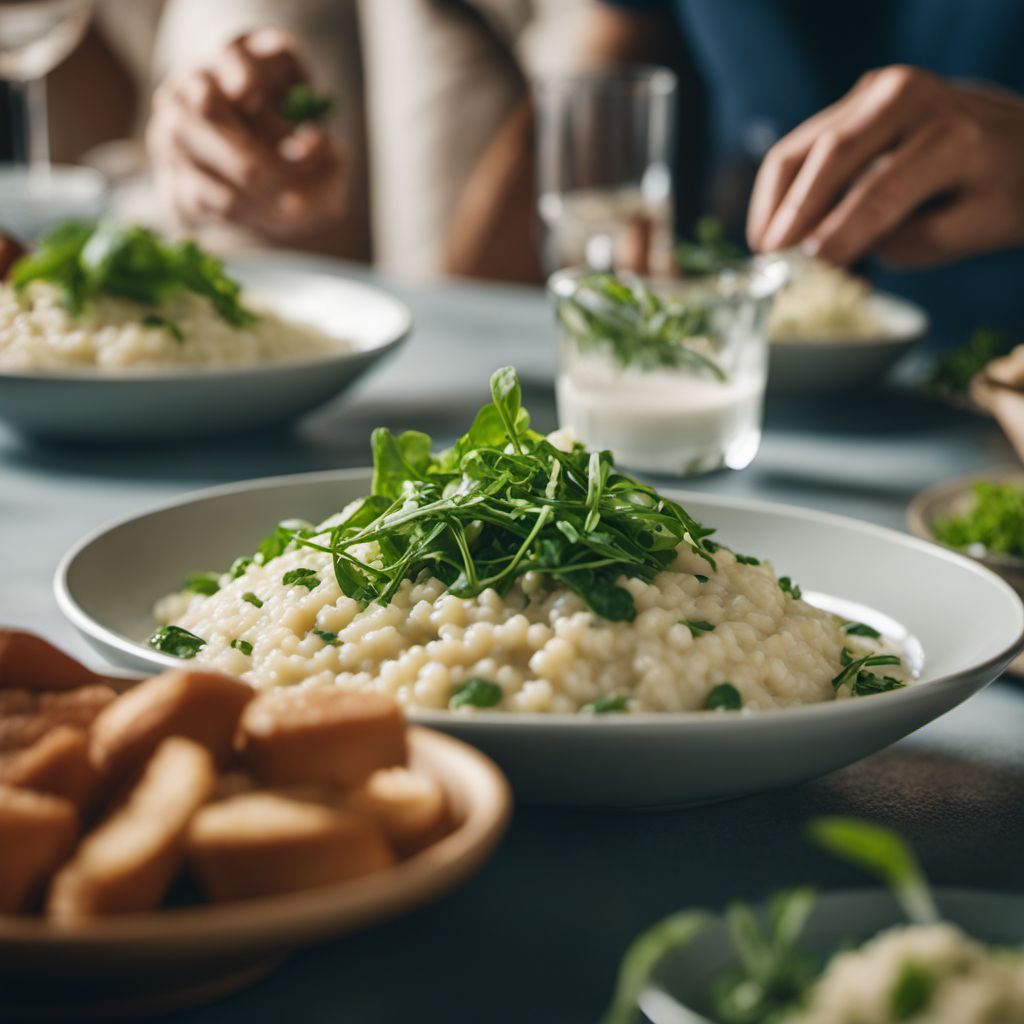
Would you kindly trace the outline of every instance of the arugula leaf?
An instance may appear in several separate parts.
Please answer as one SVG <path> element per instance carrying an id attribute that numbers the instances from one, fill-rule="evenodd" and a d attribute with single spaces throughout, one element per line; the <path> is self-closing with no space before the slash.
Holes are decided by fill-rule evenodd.
<path id="1" fill-rule="evenodd" d="M 333 98 L 325 94 L 317 94 L 306 82 L 297 82 L 290 87 L 281 104 L 281 112 L 285 119 L 294 125 L 319 122 L 325 119 L 333 110 L 335 102 Z"/>
<path id="2" fill-rule="evenodd" d="M 454 690 L 449 701 L 449 708 L 454 710 L 464 706 L 468 706 L 480 708 L 488 708 L 496 706 L 501 702 L 503 695 L 501 687 L 494 683 L 480 678 L 472 678 L 463 683 Z"/>
<path id="3" fill-rule="evenodd" d="M 201 648 L 206 645 L 206 641 L 200 637 L 181 627 L 174 625 L 169 625 L 160 628 L 149 638 L 148 645 L 159 651 L 183 659 L 190 659 L 196 656 Z"/>
<path id="4" fill-rule="evenodd" d="M 711 689 L 707 698 L 706 707 L 710 710 L 734 711 L 742 708 L 742 697 L 739 691 L 732 683 L 723 682 L 714 685 Z"/>
<path id="5" fill-rule="evenodd" d="M 850 863 L 882 878 L 892 890 L 910 921 L 917 924 L 930 924 L 940 919 L 925 876 L 908 844 L 895 832 L 882 826 L 852 818 L 835 816 L 815 818 L 808 826 L 809 836 L 816 844 Z"/>
<path id="6" fill-rule="evenodd" d="M 166 330 L 179 343 L 184 343 L 184 334 L 178 325 L 164 317 L 155 313 L 148 313 L 143 317 L 141 322 L 144 326 L 158 328 Z"/>
<path id="7" fill-rule="evenodd" d="M 374 469 L 372 485 L 373 494 L 394 499 L 403 493 L 405 481 L 423 479 L 429 468 L 431 460 L 429 435 L 416 431 L 407 431 L 396 437 L 387 428 L 378 427 L 371 434 Z"/>
<path id="8" fill-rule="evenodd" d="M 581 713 L 598 714 L 628 712 L 628 702 L 626 697 L 612 695 L 600 698 L 579 708 Z"/>

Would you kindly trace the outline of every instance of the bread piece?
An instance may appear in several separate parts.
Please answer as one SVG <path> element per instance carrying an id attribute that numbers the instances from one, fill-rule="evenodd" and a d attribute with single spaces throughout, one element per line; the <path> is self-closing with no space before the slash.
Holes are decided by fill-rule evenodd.
<path id="1" fill-rule="evenodd" d="M 164 740 L 146 766 L 144 773 L 125 801 L 113 814 L 83 839 L 72 859 L 55 877 L 49 893 L 47 912 L 59 920 L 72 921 L 99 915 L 151 910 L 157 907 L 182 863 L 185 833 L 194 814 L 211 795 L 217 782 L 213 760 L 207 749 L 190 740 L 174 737 Z"/>
<path id="2" fill-rule="evenodd" d="M 345 795 L 342 805 L 356 813 L 370 816 L 379 823 L 390 842 L 402 855 L 407 856 L 423 849 L 439 839 L 451 829 L 445 794 L 438 782 L 423 773 L 414 772 L 403 766 L 377 770 L 363 785 Z"/>
<path id="3" fill-rule="evenodd" d="M 97 718 L 91 731 L 91 758 L 105 781 L 129 779 L 148 759 L 161 742 L 172 735 L 186 737 L 205 747 L 219 765 L 226 765 L 232 750 L 234 736 L 242 710 L 254 695 L 253 689 L 240 680 L 223 674 L 188 670 L 173 670 L 142 682 L 124 694 Z"/>
<path id="4" fill-rule="evenodd" d="M 89 757 L 89 742 L 87 734 L 83 730 L 69 726 L 57 726 L 31 746 L 19 752 L 0 764 L 0 783 L 62 797 L 71 801 L 81 813 L 89 803 L 96 790 L 97 776 Z"/>
<path id="5" fill-rule="evenodd" d="M 74 807 L 69 801 L 0 784 L 0 913 L 11 913 L 28 908 L 52 875 L 73 851 L 78 830 L 78 818 Z"/>
<path id="6" fill-rule="evenodd" d="M 0 689 L 23 689 L 39 691 L 59 691 L 94 685 L 104 680 L 71 657 L 38 636 L 25 632 L 0 629 Z"/>
<path id="7" fill-rule="evenodd" d="M 269 792 L 252 792 L 211 804 L 195 816 L 188 834 L 188 861 L 206 894 L 214 901 L 230 901 L 292 892 L 352 879 L 385 869 L 394 863 L 394 855 L 378 827 L 369 819 L 304 800 Z"/>
<path id="8" fill-rule="evenodd" d="M 357 693 L 334 688 L 277 689 L 263 693 L 247 707 L 241 718 L 241 760 L 260 781 L 273 786 L 310 783 L 349 788 L 363 783 L 376 769 L 404 764 L 407 758 L 404 720 L 396 704 L 386 696 Z"/>
<path id="9" fill-rule="evenodd" d="M 63 692 L 37 692 L 26 690 L 0 690 L 0 752 L 16 751 L 30 746 L 57 727 L 64 725 L 86 729 L 106 706 L 112 703 L 117 695 L 110 686 L 97 684 Z"/>

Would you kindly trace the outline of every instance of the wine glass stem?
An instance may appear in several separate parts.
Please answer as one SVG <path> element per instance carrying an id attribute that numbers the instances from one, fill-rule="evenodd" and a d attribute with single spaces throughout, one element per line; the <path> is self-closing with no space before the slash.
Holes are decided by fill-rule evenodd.
<path id="1" fill-rule="evenodd" d="M 50 168 L 50 147 L 46 79 L 42 76 L 27 83 L 25 87 L 25 96 L 27 151 L 28 162 L 31 168 Z"/>

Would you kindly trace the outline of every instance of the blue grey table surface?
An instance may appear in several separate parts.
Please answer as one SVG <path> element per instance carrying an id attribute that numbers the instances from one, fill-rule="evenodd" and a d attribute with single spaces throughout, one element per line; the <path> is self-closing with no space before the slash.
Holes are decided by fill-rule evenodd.
<path id="1" fill-rule="evenodd" d="M 297 1022 L 580 1022 L 596 1020 L 610 993 L 619 957 L 633 935 L 660 916 L 686 905 L 712 906 L 807 880 L 822 886 L 864 884 L 862 879 L 807 847 L 800 834 L 803 821 L 819 812 L 861 815 L 896 826 L 914 842 L 936 883 L 1008 890 L 1024 889 L 1024 686 L 1002 679 L 969 702 L 890 749 L 851 767 L 801 786 L 706 807 L 627 813 L 517 808 L 511 829 L 493 860 L 465 888 L 406 918 L 295 955 L 278 973 L 252 988 L 174 1019 L 202 1024 L 281 1020 Z M 430 287 L 391 285 L 416 315 L 416 331 L 403 349 L 342 400 L 291 430 L 200 443 L 102 449 L 38 447 L 0 431 L 0 622 L 32 628 L 89 660 L 96 660 L 61 618 L 51 593 L 52 574 L 62 553 L 81 535 L 111 519 L 193 488 L 252 477 L 368 463 L 368 432 L 376 425 L 427 430 L 441 441 L 451 440 L 485 399 L 489 372 L 506 362 L 518 366 L 537 427 L 554 427 L 552 327 L 544 297 L 534 290 L 450 283 Z M 1012 454 L 993 423 L 902 391 L 877 389 L 841 400 L 769 402 L 762 452 L 748 470 L 689 481 L 686 486 L 711 493 L 745 495 L 833 511 L 901 529 L 907 503 L 919 489 L 955 474 L 1007 462 Z"/>

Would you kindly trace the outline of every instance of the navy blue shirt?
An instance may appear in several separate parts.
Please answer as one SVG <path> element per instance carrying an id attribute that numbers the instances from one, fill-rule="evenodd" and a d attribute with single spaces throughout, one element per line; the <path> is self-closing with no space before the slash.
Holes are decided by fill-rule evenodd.
<path id="1" fill-rule="evenodd" d="M 821 0 L 605 0 L 637 11 L 674 10 L 708 97 L 709 136 L 702 201 L 711 207 L 716 186 L 725 177 L 734 177 L 736 166 L 754 167 L 770 143 L 846 93 L 866 70 L 894 63 L 915 65 L 947 77 L 990 81 L 1024 95 L 1024 3 L 1019 0 L 856 0 L 842 4 Z M 973 328 L 987 324 L 1024 333 L 1024 253 L 1024 249 L 991 254 L 927 271 L 897 272 L 873 267 L 876 284 L 922 303 L 932 316 L 934 341 L 945 346 L 962 343 Z"/>

